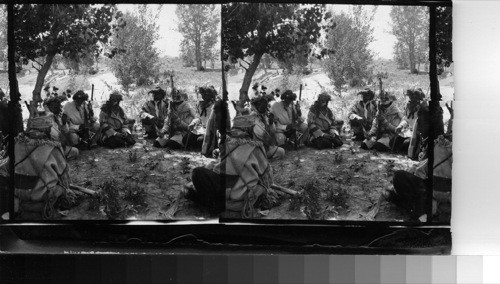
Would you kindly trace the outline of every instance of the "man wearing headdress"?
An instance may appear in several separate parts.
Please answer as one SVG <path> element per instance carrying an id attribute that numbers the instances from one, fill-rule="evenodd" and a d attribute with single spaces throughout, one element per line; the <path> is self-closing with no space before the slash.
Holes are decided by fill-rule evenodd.
<path id="1" fill-rule="evenodd" d="M 340 137 L 340 131 L 344 121 L 337 121 L 334 116 L 332 111 L 328 106 L 329 101 L 331 101 L 331 96 L 326 93 L 320 93 L 318 98 L 311 107 L 308 116 L 309 142 L 312 146 L 318 149 L 335 148 L 342 146 L 343 143 Z"/>
<path id="2" fill-rule="evenodd" d="M 197 138 L 192 135 L 188 135 L 190 132 L 188 128 L 191 123 L 196 116 L 195 110 L 191 107 L 187 101 L 188 96 L 186 92 L 181 90 L 176 90 L 173 94 L 173 100 L 170 104 L 169 114 L 166 119 L 163 127 L 158 138 L 156 140 L 153 145 L 156 147 L 167 147 L 171 149 L 180 149 L 186 146 L 186 144 L 191 147 L 195 146 L 197 142 Z"/>
<path id="3" fill-rule="evenodd" d="M 403 114 L 395 104 L 396 97 L 385 90 L 380 96 L 380 106 L 372 124 L 372 127 L 368 133 L 369 139 L 367 139 L 362 143 L 361 148 L 366 149 L 375 149 L 384 152 L 389 150 L 400 153 L 406 153 L 408 149 L 409 141 L 400 135 L 401 131 L 407 124 Z"/>
<path id="4" fill-rule="evenodd" d="M 59 215 L 57 209 L 65 210 L 74 204 L 74 194 L 69 188 L 70 181 L 69 172 L 69 166 L 66 159 L 66 154 L 61 142 L 57 141 L 57 131 L 54 131 L 54 121 L 53 114 L 43 114 L 28 121 L 29 128 L 15 139 L 15 173 L 14 210 L 16 214 L 13 219 L 29 220 L 57 218 Z M 0 166 L 0 172 L 4 174 L 8 172 L 8 161 Z"/>
<path id="5" fill-rule="evenodd" d="M 99 141 L 105 146 L 112 149 L 134 145 L 136 142 L 131 133 L 131 130 L 135 121 L 127 117 L 123 109 L 119 104 L 123 100 L 123 96 L 117 91 L 113 91 L 108 100 L 101 108 L 99 119 L 101 126 Z"/>
<path id="6" fill-rule="evenodd" d="M 444 221 L 449 221 L 451 207 L 452 177 L 452 165 L 453 161 L 452 152 L 452 138 L 451 134 L 445 134 L 442 118 L 442 110 L 438 108 L 436 113 L 432 115 L 427 106 L 423 106 L 418 111 L 418 120 L 415 130 L 423 137 L 430 139 L 434 139 L 434 148 L 433 155 L 434 159 L 433 172 L 433 216 L 441 211 Z M 427 195 L 428 163 L 427 150 L 425 145 L 419 155 L 419 163 L 416 168 L 410 171 L 395 171 L 393 179 L 393 189 L 387 190 L 384 194 L 387 200 L 407 211 L 412 219 L 426 221 L 426 204 L 428 204 Z M 453 123 L 451 118 L 449 124 Z M 433 130 L 431 134 L 431 126 Z"/>
<path id="7" fill-rule="evenodd" d="M 285 150 L 277 145 L 276 136 L 276 132 L 273 115 L 269 113 L 269 101 L 271 101 L 271 96 L 265 95 L 254 97 L 251 101 L 253 110 L 252 115 L 256 116 L 255 117 L 255 124 L 253 128 L 253 138 L 257 140 L 262 142 L 266 150 L 267 155 L 268 159 L 278 159 L 283 158 L 285 154 Z"/>
<path id="8" fill-rule="evenodd" d="M 293 106 L 293 101 L 297 99 L 297 95 L 290 90 L 286 90 L 281 96 L 281 101 L 273 104 L 270 112 L 273 116 L 276 127 L 276 137 L 277 145 L 280 146 L 285 145 L 287 138 L 292 142 L 296 136 L 301 138 L 296 142 L 299 144 L 303 144 L 307 137 L 306 133 L 308 128 L 302 117 L 300 109 Z"/>
<path id="9" fill-rule="evenodd" d="M 220 160 L 212 166 L 193 168 L 192 177 L 192 183 L 186 187 L 185 197 L 207 208 L 212 215 L 224 212 L 235 212 L 242 218 L 253 218 L 258 217 L 257 208 L 268 209 L 277 204 L 277 195 L 271 188 L 273 181 L 271 165 L 268 160 L 264 143 L 253 138 L 254 127 L 257 117 L 252 114 L 236 116 L 233 121 L 233 126 L 227 138 L 221 147 Z M 217 122 L 221 129 L 223 120 L 217 112 Z"/>
<path id="10" fill-rule="evenodd" d="M 361 100 L 355 103 L 351 109 L 348 117 L 353 135 L 353 141 L 362 141 L 369 137 L 365 134 L 371 129 L 373 121 L 376 115 L 377 107 L 375 100 L 374 101 L 375 93 L 371 89 L 367 88 L 357 93 L 361 96 Z"/>
<path id="11" fill-rule="evenodd" d="M 47 108 L 53 115 L 53 120 L 54 126 L 51 130 L 51 135 L 53 140 L 61 142 L 66 154 L 65 155 L 67 159 L 71 159 L 77 156 L 79 152 L 77 148 L 71 146 L 69 138 L 71 134 L 68 124 L 68 120 L 66 115 L 62 113 L 62 102 L 67 100 L 67 98 L 63 96 L 59 96 L 55 97 L 52 97 L 46 100 L 44 104 Z"/>
<path id="12" fill-rule="evenodd" d="M 91 105 L 86 103 L 89 97 L 84 91 L 80 90 L 73 95 L 73 101 L 66 103 L 63 109 L 63 113 L 67 118 L 69 130 L 68 141 L 69 145 L 74 146 L 83 146 L 83 144 L 93 144 L 94 140 L 89 138 L 94 137 L 99 130 L 100 126 L 95 117 Z"/>
<path id="13" fill-rule="evenodd" d="M 165 100 L 166 96 L 166 91 L 159 87 L 148 92 L 148 94 L 152 94 L 152 98 L 143 105 L 140 115 L 142 124 L 146 134 L 146 139 L 154 139 L 158 138 L 157 133 L 163 128 L 164 122 L 168 115 L 169 105 L 168 101 Z"/>
<path id="14" fill-rule="evenodd" d="M 224 143 L 224 139 L 231 128 L 231 121 L 228 107 L 226 102 L 221 99 L 215 101 L 213 106 L 212 111 L 206 125 L 206 132 L 204 136 L 202 148 L 201 153 L 206 157 L 212 157 L 216 158 L 220 152 L 219 145 Z M 225 123 L 219 122 L 216 120 L 223 120 L 225 117 Z"/>
<path id="15" fill-rule="evenodd" d="M 196 144 L 191 148 L 198 149 L 203 147 L 205 134 L 207 133 L 207 129 L 208 123 L 212 113 L 214 104 L 217 96 L 217 92 L 213 86 L 203 86 L 198 89 L 198 92 L 202 95 L 202 100 L 197 104 L 196 109 L 197 117 L 189 124 L 188 129 L 191 131 L 192 139 L 196 138 Z"/>
<path id="16" fill-rule="evenodd" d="M 409 100 L 405 108 L 405 118 L 408 123 L 409 127 L 412 131 L 412 136 L 410 140 L 408 151 L 408 157 L 412 159 L 416 159 L 422 145 L 422 138 L 417 130 L 418 112 L 422 107 L 427 107 L 425 100 L 424 102 L 425 95 L 420 87 L 406 90 L 406 96 L 408 96 Z"/>

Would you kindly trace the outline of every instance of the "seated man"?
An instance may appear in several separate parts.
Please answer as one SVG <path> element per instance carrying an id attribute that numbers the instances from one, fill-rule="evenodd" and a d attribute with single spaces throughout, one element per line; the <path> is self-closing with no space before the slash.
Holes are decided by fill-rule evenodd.
<path id="1" fill-rule="evenodd" d="M 438 209 L 449 207 L 451 198 L 451 184 L 452 164 L 453 160 L 452 153 L 452 139 L 451 135 L 444 134 L 444 128 L 442 118 L 442 110 L 438 108 L 436 113 L 432 117 L 427 107 L 418 110 L 418 122 L 416 127 L 416 131 L 426 138 L 425 141 L 432 139 L 429 135 L 431 126 L 434 131 L 434 137 L 437 137 L 434 142 L 433 189 L 434 196 L 433 205 L 433 214 L 436 214 Z M 426 207 L 426 185 L 428 177 L 428 167 L 427 148 L 424 144 L 423 150 L 419 154 L 420 163 L 415 170 L 410 172 L 402 171 L 396 171 L 393 180 L 394 190 L 390 190 L 385 193 L 387 200 L 408 211 L 412 219 L 418 219 L 425 221 Z"/>
<path id="2" fill-rule="evenodd" d="M 270 159 L 278 159 L 283 158 L 285 154 L 285 150 L 277 145 L 275 133 L 276 131 L 274 124 L 274 120 L 269 114 L 269 101 L 271 100 L 270 96 L 262 95 L 263 96 L 254 97 L 251 102 L 253 111 L 251 113 L 254 117 L 253 138 L 257 141 L 262 142 L 266 150 L 267 158 Z M 237 117 L 232 121 L 236 122 Z"/>
<path id="3" fill-rule="evenodd" d="M 207 208 L 212 215 L 225 211 L 230 212 L 236 212 L 243 218 L 251 218 L 258 217 L 257 208 L 268 209 L 277 204 L 277 194 L 270 188 L 273 182 L 271 166 L 268 161 L 266 152 L 263 142 L 252 139 L 255 120 L 255 115 L 241 115 L 235 118 L 233 127 L 221 150 L 221 160 L 213 165 L 195 168 L 192 173 L 192 183 L 186 189 L 185 197 Z M 224 119 L 220 118 L 216 120 L 220 125 Z"/>
<path id="4" fill-rule="evenodd" d="M 339 134 L 343 123 L 343 121 L 338 122 L 336 121 L 330 108 L 328 108 L 328 102 L 331 100 L 331 96 L 326 93 L 320 93 L 318 98 L 311 107 L 308 116 L 309 142 L 312 146 L 318 149 L 335 148 L 342 146 L 343 144 Z"/>
<path id="5" fill-rule="evenodd" d="M 380 106 L 372 124 L 372 127 L 368 133 L 369 139 L 365 139 L 361 145 L 361 149 L 375 149 L 382 152 L 388 151 L 390 150 L 397 153 L 407 153 L 409 143 L 409 139 L 406 139 L 400 135 L 401 131 L 407 124 L 403 114 L 398 108 L 395 103 L 397 97 L 387 92 L 383 92 L 380 97 L 381 101 Z"/>
<path id="6" fill-rule="evenodd" d="M 105 146 L 112 149 L 122 147 L 133 146 L 136 142 L 131 133 L 132 128 L 135 120 L 128 119 L 124 111 L 119 104 L 123 99 L 123 97 L 119 92 L 115 91 L 110 95 L 109 99 L 101 108 L 100 116 L 99 118 L 101 126 L 101 130 L 99 138 L 100 143 Z"/>
<path id="7" fill-rule="evenodd" d="M 77 157 L 79 153 L 78 149 L 69 145 L 69 141 L 68 137 L 70 134 L 66 115 L 62 114 L 62 107 L 61 103 L 68 99 L 63 96 L 58 96 L 56 97 L 52 97 L 46 100 L 44 104 L 53 115 L 53 121 L 54 125 L 51 131 L 51 135 L 53 140 L 61 142 L 63 148 L 65 153 L 65 157 L 69 160 Z"/>
<path id="8" fill-rule="evenodd" d="M 227 133 L 231 130 L 231 123 L 229 111 L 228 107 L 227 102 L 219 99 L 214 104 L 213 109 L 207 122 L 206 131 L 204 136 L 202 148 L 201 153 L 206 157 L 213 157 L 217 158 L 219 151 L 219 145 L 223 144 Z M 226 121 L 224 125 L 220 122 L 217 122 L 217 119 L 221 120 L 225 117 Z M 225 111 L 225 116 L 223 114 Z"/>
<path id="9" fill-rule="evenodd" d="M 157 134 L 163 127 L 164 122 L 168 115 L 169 107 L 168 101 L 165 100 L 166 96 L 166 91 L 160 88 L 157 88 L 152 90 L 147 93 L 152 95 L 152 99 L 146 102 L 142 107 L 140 115 L 142 124 L 146 135 L 145 139 L 155 139 L 158 137 Z"/>
<path id="10" fill-rule="evenodd" d="M 29 220 L 40 219 L 53 219 L 59 216 L 57 209 L 65 210 L 74 204 L 75 197 L 73 193 L 69 188 L 70 183 L 69 170 L 69 166 L 65 157 L 65 151 L 60 142 L 54 140 L 51 133 L 54 126 L 52 114 L 34 118 L 30 118 L 29 127 L 25 133 L 21 133 L 16 139 L 15 150 L 15 172 L 14 211 L 17 213 L 15 219 Z M 7 161 L 3 166 L 0 172 L 4 173 L 8 173 L 8 167 L 9 163 Z"/>
<path id="11" fill-rule="evenodd" d="M 425 101 L 424 102 L 425 95 L 419 87 L 418 89 L 408 89 L 406 92 L 406 96 L 408 96 L 409 100 L 406 106 L 404 114 L 409 127 L 412 131 L 408 151 L 408 157 L 415 160 L 417 159 L 422 146 L 422 138 L 416 130 L 418 119 L 418 112 L 420 108 L 424 107 L 428 107 Z"/>
<path id="12" fill-rule="evenodd" d="M 94 116 L 93 110 L 91 104 L 86 103 L 89 97 L 86 93 L 79 89 L 73 96 L 73 101 L 66 104 L 63 109 L 63 114 L 67 116 L 69 130 L 68 139 L 68 145 L 73 146 L 87 146 L 95 144 L 95 135 L 99 130 L 99 124 Z"/>
<path id="13" fill-rule="evenodd" d="M 276 137 L 277 145 L 280 146 L 284 145 L 287 139 L 291 142 L 303 145 L 307 138 L 305 134 L 307 133 L 307 125 L 301 117 L 300 105 L 293 106 L 293 102 L 298 97 L 290 90 L 286 90 L 281 96 L 281 101 L 273 104 L 270 113 L 274 117 L 274 121 L 276 126 Z"/>
<path id="14" fill-rule="evenodd" d="M 367 138 L 366 133 L 371 129 L 373 120 L 375 118 L 377 107 L 375 100 L 374 101 L 375 93 L 368 88 L 364 90 L 357 93 L 363 98 L 359 101 L 352 107 L 348 117 L 353 135 L 353 141 L 362 141 Z"/>
<path id="15" fill-rule="evenodd" d="M 195 110 L 191 107 L 187 101 L 187 93 L 183 91 L 174 91 L 173 100 L 170 104 L 170 108 L 169 113 L 159 136 L 154 143 L 153 146 L 158 147 L 167 147 L 171 149 L 180 149 L 186 146 L 195 146 L 197 142 L 197 137 L 189 134 L 188 127 L 196 116 Z"/>
<path id="16" fill-rule="evenodd" d="M 198 150 L 202 148 L 204 137 L 207 131 L 207 125 L 212 112 L 216 97 L 217 97 L 217 92 L 213 86 L 208 87 L 200 87 L 198 90 L 202 97 L 202 101 L 199 102 L 196 108 L 197 117 L 190 123 L 188 127 L 194 140 L 196 136 L 196 144 L 194 144 L 192 148 Z"/>

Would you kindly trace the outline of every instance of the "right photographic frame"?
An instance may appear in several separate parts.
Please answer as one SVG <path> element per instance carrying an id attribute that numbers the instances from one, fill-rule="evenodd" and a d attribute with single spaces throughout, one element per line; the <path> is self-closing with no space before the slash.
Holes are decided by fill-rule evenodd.
<path id="1" fill-rule="evenodd" d="M 372 223 L 415 225 L 427 224 L 449 226 L 451 218 L 452 166 L 452 131 L 454 88 L 452 50 L 452 9 L 450 1 L 414 2 L 398 5 L 380 5 L 380 1 L 362 5 L 338 4 L 222 3 L 222 43 L 224 99 L 228 101 L 228 115 L 231 122 L 225 141 L 221 145 L 221 161 L 224 165 L 223 176 L 226 193 L 226 210 L 222 220 L 226 222 L 314 223 L 361 224 Z"/>

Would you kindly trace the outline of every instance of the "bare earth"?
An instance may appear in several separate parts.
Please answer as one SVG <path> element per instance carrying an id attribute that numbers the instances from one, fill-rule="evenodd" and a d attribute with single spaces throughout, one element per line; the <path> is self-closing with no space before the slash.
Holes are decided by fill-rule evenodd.
<path id="1" fill-rule="evenodd" d="M 98 148 L 82 152 L 76 160 L 70 162 L 71 167 L 72 183 L 100 192 L 100 200 L 83 194 L 79 199 L 79 205 L 65 212 L 65 219 L 111 219 L 148 220 L 197 220 L 210 218 L 207 212 L 179 195 L 183 185 L 190 181 L 191 170 L 195 167 L 205 165 L 214 160 L 206 158 L 197 153 L 181 150 L 171 150 L 153 148 L 150 140 L 138 139 L 138 143 L 133 148 L 115 149 Z M 341 148 L 321 151 L 306 147 L 296 150 L 290 149 L 284 159 L 272 162 L 275 183 L 300 192 L 297 198 L 286 194 L 280 194 L 280 205 L 260 213 L 264 219 L 327 220 L 373 220 L 396 221 L 408 220 L 408 216 L 393 205 L 380 198 L 381 192 L 391 186 L 393 172 L 399 169 L 408 170 L 416 163 L 403 156 L 362 150 L 358 144 L 347 139 Z M 104 182 L 113 180 L 117 193 L 114 198 L 105 194 L 103 188 Z M 112 206 L 119 208 L 114 213 L 109 211 Z M 306 185 L 313 180 L 313 188 Z"/>

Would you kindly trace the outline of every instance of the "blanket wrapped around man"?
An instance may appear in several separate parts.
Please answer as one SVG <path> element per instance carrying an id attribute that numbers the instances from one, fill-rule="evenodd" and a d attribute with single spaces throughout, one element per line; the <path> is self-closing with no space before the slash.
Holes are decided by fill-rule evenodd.
<path id="1" fill-rule="evenodd" d="M 33 139 L 22 133 L 16 140 L 15 149 L 15 209 L 18 213 L 18 218 L 25 219 L 43 219 L 54 218 L 57 214 L 54 206 L 58 200 L 65 200 L 72 203 L 73 197 L 69 188 L 70 183 L 69 168 L 66 158 L 66 154 L 60 142 L 40 139 Z"/>

